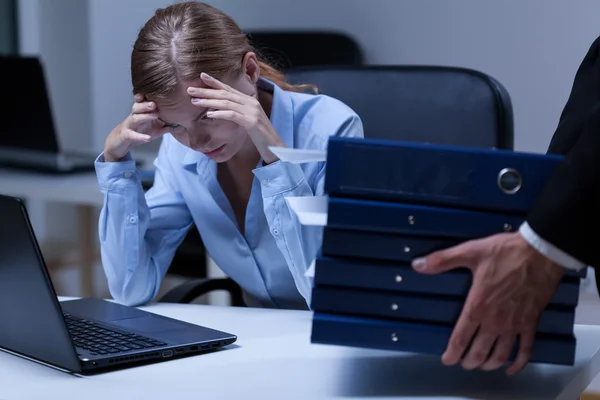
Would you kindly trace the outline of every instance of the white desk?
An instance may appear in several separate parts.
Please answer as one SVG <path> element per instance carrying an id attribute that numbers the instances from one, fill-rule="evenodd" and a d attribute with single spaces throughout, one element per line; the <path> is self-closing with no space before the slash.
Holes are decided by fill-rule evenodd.
<path id="1" fill-rule="evenodd" d="M 519 376 L 508 378 L 500 371 L 489 373 L 468 371 L 443 366 L 438 358 L 390 352 L 310 344 L 311 312 L 250 309 L 194 305 L 159 304 L 145 308 L 150 311 L 237 334 L 238 344 L 219 352 L 87 377 L 73 376 L 9 354 L 0 353 L 0 399 L 109 399 L 111 395 L 119 399 L 304 399 L 339 398 L 462 399 L 554 399 L 575 400 L 600 371 L 600 327 L 578 325 L 576 331 L 579 340 L 576 366 L 568 367 L 530 364 Z"/>

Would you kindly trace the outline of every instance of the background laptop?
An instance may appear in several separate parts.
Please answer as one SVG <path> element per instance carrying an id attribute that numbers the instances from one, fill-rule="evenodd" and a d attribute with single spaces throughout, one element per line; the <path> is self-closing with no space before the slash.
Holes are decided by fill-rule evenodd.
<path id="1" fill-rule="evenodd" d="M 96 154 L 81 154 L 61 152 L 55 125 L 43 68 L 38 58 L 34 57 L 6 56 L 0 56 L 0 73 L 5 100 L 0 110 L 0 166 L 8 166 L 47 172 L 62 173 L 81 171 L 93 171 Z"/>
<path id="2" fill-rule="evenodd" d="M 0 195 L 0 349 L 21 356 L 74 373 L 83 373 L 136 365 L 142 363 L 160 361 L 194 354 L 232 344 L 238 339 L 235 335 L 191 324 L 100 299 L 89 298 L 62 302 L 58 301 L 23 202 L 17 198 Z"/>

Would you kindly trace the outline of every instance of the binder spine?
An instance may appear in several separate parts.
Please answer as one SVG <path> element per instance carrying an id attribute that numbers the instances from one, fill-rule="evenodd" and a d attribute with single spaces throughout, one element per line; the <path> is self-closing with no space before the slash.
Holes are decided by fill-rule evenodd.
<path id="1" fill-rule="evenodd" d="M 545 183 L 551 176 L 562 157 L 558 155 L 543 155 L 519 153 L 504 150 L 476 149 L 383 140 L 331 137 L 328 144 L 327 167 L 325 190 L 332 197 L 346 197 L 434 205 L 481 210 L 500 211 L 522 215 L 532 208 Z"/>
<path id="2" fill-rule="evenodd" d="M 453 326 L 457 322 L 463 308 L 465 299 L 449 298 L 443 298 L 438 296 L 394 293 L 394 294 L 334 287 L 314 287 L 311 307 L 315 312 L 359 316 L 425 323 L 433 323 Z M 558 335 L 566 335 L 573 334 L 575 307 L 557 309 L 549 306 L 542 313 L 536 329 L 538 333 Z"/>
<path id="3" fill-rule="evenodd" d="M 453 238 L 424 237 L 384 233 L 371 231 L 358 231 L 334 228 L 327 226 L 324 228 L 321 252 L 322 257 L 341 258 L 354 258 L 361 261 L 384 261 L 407 264 L 411 263 L 413 259 L 419 256 L 426 255 L 434 251 L 445 249 L 463 243 L 465 239 Z M 584 269 L 580 271 L 571 270 L 565 271 L 565 276 L 577 280 L 586 276 L 588 270 Z"/>
<path id="4" fill-rule="evenodd" d="M 432 325 L 400 322 L 396 321 L 384 321 L 366 318 L 340 316 L 323 313 L 314 313 L 311 337 L 311 343 L 398 351 L 441 356 L 447 347 L 453 327 L 445 327 Z M 573 335 L 565 336 L 538 335 L 534 344 L 533 352 L 530 359 L 530 363 L 548 363 L 562 365 L 573 365 L 575 361 L 576 340 Z M 519 344 L 518 339 L 508 361 L 514 361 Z"/>
<path id="5" fill-rule="evenodd" d="M 366 260 L 362 261 L 349 259 L 317 257 L 314 283 L 316 287 L 323 286 L 329 286 L 377 291 L 384 293 L 399 293 L 466 298 L 472 282 L 472 272 L 464 267 L 435 275 L 424 275 L 413 270 L 409 264 Z M 569 307 L 576 307 L 579 299 L 580 280 L 566 275 L 559 284 L 556 292 L 549 302 L 550 305 L 557 305 Z"/>
<path id="6" fill-rule="evenodd" d="M 462 242 L 460 239 L 420 237 L 389 234 L 377 232 L 363 232 L 337 229 L 326 226 L 323 231 L 322 254 L 329 257 L 353 257 L 365 259 L 385 260 L 405 263 L 409 263 L 416 257 L 456 245 Z"/>
<path id="7" fill-rule="evenodd" d="M 465 240 L 484 237 L 495 234 L 517 231 L 525 219 L 520 216 L 499 213 L 479 212 L 463 210 L 405 204 L 392 202 L 372 201 L 330 197 L 328 201 L 327 226 L 334 228 L 421 236 L 448 237 Z"/>

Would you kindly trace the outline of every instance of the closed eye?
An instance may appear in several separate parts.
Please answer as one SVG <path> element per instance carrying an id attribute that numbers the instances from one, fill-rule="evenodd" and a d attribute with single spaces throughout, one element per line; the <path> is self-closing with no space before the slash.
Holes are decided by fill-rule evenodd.
<path id="1" fill-rule="evenodd" d="M 214 120 L 211 118 L 207 118 L 206 113 L 211 110 L 206 109 L 196 117 L 193 121 L 193 122 L 197 122 L 199 120 Z M 170 123 L 168 123 L 164 121 L 161 121 L 164 123 L 164 127 L 167 128 L 175 130 L 176 129 L 182 128 L 182 126 L 178 124 Z"/>
<path id="2" fill-rule="evenodd" d="M 211 111 L 217 111 L 213 109 L 207 109 L 200 117 L 201 120 L 206 121 L 214 121 L 215 119 L 207 116 L 207 113 Z"/>
<path id="3" fill-rule="evenodd" d="M 166 124 L 165 127 L 169 129 L 173 133 L 178 133 L 182 132 L 183 128 L 183 126 L 176 124 Z"/>

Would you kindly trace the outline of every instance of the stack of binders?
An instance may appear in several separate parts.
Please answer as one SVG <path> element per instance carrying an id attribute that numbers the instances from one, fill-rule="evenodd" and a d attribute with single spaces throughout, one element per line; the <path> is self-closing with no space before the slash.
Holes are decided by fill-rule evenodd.
<path id="1" fill-rule="evenodd" d="M 315 343 L 394 350 L 440 355 L 444 352 L 469 290 L 472 276 L 470 270 L 463 268 L 435 275 L 422 275 L 413 270 L 410 264 L 414 258 L 470 240 L 518 230 L 545 184 L 562 158 L 558 156 L 530 154 L 499 150 L 466 148 L 379 140 L 331 137 L 328 147 L 325 190 L 328 196 L 328 208 L 321 252 L 316 261 L 311 306 L 314 312 L 311 341 Z M 575 352 L 574 319 L 582 273 L 569 270 L 563 278 L 555 295 L 543 313 L 539 322 L 534 350 L 530 362 L 573 365 Z"/>

